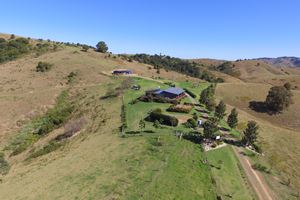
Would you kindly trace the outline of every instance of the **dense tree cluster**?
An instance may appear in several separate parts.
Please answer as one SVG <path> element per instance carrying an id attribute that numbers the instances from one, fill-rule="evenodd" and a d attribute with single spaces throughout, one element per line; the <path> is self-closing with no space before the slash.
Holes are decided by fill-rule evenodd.
<path id="1" fill-rule="evenodd" d="M 285 86 L 274 86 L 270 89 L 265 101 L 265 103 L 269 110 L 276 113 L 280 112 L 289 107 L 289 105 L 293 103 L 292 98 L 293 95 L 291 91 L 291 85 L 288 83 L 287 83 L 283 85 Z"/>
<path id="2" fill-rule="evenodd" d="M 235 68 L 235 64 L 232 64 L 234 63 L 227 61 L 229 62 L 225 62 L 220 65 L 216 67 L 216 70 L 221 71 L 219 72 L 225 73 L 232 76 L 238 77 L 240 76 L 240 72 L 239 70 Z"/>
<path id="3" fill-rule="evenodd" d="M 140 54 L 136 54 L 132 56 L 131 57 L 131 58 L 141 63 L 143 63 L 153 65 L 157 72 L 162 68 L 166 70 L 170 70 L 174 71 L 194 77 L 199 78 L 206 80 L 210 82 L 223 82 L 223 80 L 219 78 L 216 78 L 213 74 L 206 70 L 201 69 L 201 66 L 196 63 L 197 62 L 192 62 L 178 58 L 163 55 L 159 55 L 155 54 L 156 55 Z"/>
<path id="4" fill-rule="evenodd" d="M 29 45 L 29 40 L 25 38 L 20 38 L 8 40 L 6 40 L 2 38 L 0 38 L 0 63 L 13 60 L 29 52 L 31 48 L 30 43 Z"/>
<path id="5" fill-rule="evenodd" d="M 214 95 L 215 91 L 215 85 L 210 85 L 210 86 L 203 90 L 200 95 L 200 100 L 198 101 L 202 104 L 204 104 L 209 111 L 213 111 L 215 108 L 215 99 Z"/>

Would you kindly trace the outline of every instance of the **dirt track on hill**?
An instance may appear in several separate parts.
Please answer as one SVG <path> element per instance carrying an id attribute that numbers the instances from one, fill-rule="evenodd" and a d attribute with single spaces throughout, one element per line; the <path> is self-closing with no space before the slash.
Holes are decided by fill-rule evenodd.
<path id="1" fill-rule="evenodd" d="M 274 195 L 271 191 L 268 186 L 265 182 L 264 179 L 260 173 L 252 168 L 251 164 L 249 160 L 246 156 L 242 154 L 242 152 L 240 148 L 234 146 L 233 149 L 239 160 L 243 168 L 250 183 L 255 191 L 257 195 L 260 200 L 272 200 L 276 199 Z"/>

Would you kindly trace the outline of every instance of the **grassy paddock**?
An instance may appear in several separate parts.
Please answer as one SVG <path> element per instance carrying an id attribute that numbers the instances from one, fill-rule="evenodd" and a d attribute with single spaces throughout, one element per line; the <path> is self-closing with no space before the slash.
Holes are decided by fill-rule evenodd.
<path id="1" fill-rule="evenodd" d="M 238 164 L 239 164 L 230 146 L 229 146 L 207 152 L 207 156 L 209 163 L 213 166 L 211 169 L 214 178 L 216 182 L 218 195 L 222 196 L 222 199 L 241 199 L 245 200 L 249 199 L 249 200 L 253 199 L 247 185 L 243 179 L 243 176 L 240 171 Z M 232 195 L 232 198 L 228 197 Z"/>
<path id="2" fill-rule="evenodd" d="M 124 167 L 124 171 L 131 174 L 133 178 L 131 185 L 128 189 L 124 199 L 208 199 L 215 199 L 216 196 L 210 173 L 209 167 L 201 163 L 205 156 L 201 151 L 200 146 L 191 142 L 179 139 L 166 133 L 160 136 L 159 141 L 157 141 L 157 135 L 146 136 L 140 138 L 141 140 L 146 139 L 146 144 L 142 151 L 136 152 L 131 158 L 126 161 L 122 160 L 119 164 Z"/>

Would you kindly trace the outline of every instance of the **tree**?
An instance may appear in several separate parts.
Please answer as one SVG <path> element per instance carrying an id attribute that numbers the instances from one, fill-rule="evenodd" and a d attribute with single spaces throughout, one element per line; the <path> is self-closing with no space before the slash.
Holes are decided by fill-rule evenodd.
<path id="1" fill-rule="evenodd" d="M 228 122 L 229 127 L 234 128 L 237 126 L 238 122 L 238 113 L 236 109 L 237 108 L 233 108 L 231 111 L 231 112 L 227 119 L 227 124 Z"/>
<path id="2" fill-rule="evenodd" d="M 89 48 L 89 46 L 87 45 L 83 45 L 82 47 L 82 51 L 87 52 Z"/>
<path id="3" fill-rule="evenodd" d="M 98 52 L 105 53 L 108 51 L 108 47 L 104 41 L 99 41 L 101 42 L 98 42 L 97 46 L 96 44 L 97 50 Z"/>
<path id="4" fill-rule="evenodd" d="M 13 39 L 15 39 L 15 35 L 13 34 L 12 33 L 10 37 L 11 41 Z"/>
<path id="5" fill-rule="evenodd" d="M 215 107 L 215 100 L 214 96 L 215 90 L 215 85 L 211 85 L 205 89 L 201 92 L 199 101 L 200 103 L 205 105 L 208 110 L 213 111 Z"/>
<path id="6" fill-rule="evenodd" d="M 145 124 L 144 120 L 141 119 L 139 122 L 139 127 L 141 131 L 145 128 Z"/>
<path id="7" fill-rule="evenodd" d="M 267 95 L 265 103 L 270 110 L 277 113 L 283 111 L 283 110 L 288 108 L 291 103 L 293 103 L 292 98 L 293 95 L 290 89 L 292 87 L 288 84 L 283 85 L 285 86 L 275 86 L 270 89 L 268 95 Z"/>
<path id="8" fill-rule="evenodd" d="M 255 121 L 249 121 L 247 125 L 247 127 L 244 132 L 244 136 L 242 140 L 245 145 L 252 145 L 256 142 L 257 138 L 258 132 L 259 127 Z"/>
<path id="9" fill-rule="evenodd" d="M 215 117 L 217 117 L 219 119 L 223 119 L 224 116 L 226 116 L 226 104 L 222 101 L 221 100 L 217 106 L 216 105 L 215 113 Z"/>
<path id="10" fill-rule="evenodd" d="M 198 121 L 198 117 L 197 113 L 193 113 L 193 119 L 196 121 Z"/>
<path id="11" fill-rule="evenodd" d="M 203 124 L 204 130 L 204 137 L 207 138 L 212 138 L 217 131 L 219 130 L 218 127 L 218 119 L 214 117 L 209 119 Z"/>
<path id="12" fill-rule="evenodd" d="M 197 126 L 197 121 L 196 123 L 195 119 L 191 118 L 187 120 L 186 125 L 188 128 L 196 128 Z"/>

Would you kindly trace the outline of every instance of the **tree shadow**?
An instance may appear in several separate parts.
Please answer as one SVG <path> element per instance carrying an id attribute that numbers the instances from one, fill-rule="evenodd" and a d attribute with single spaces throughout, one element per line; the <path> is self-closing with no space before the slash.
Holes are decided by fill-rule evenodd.
<path id="1" fill-rule="evenodd" d="M 262 113 L 266 113 L 270 115 L 272 115 L 276 114 L 276 112 L 269 109 L 266 103 L 261 101 L 250 101 L 249 104 L 249 108 L 256 112 Z"/>

